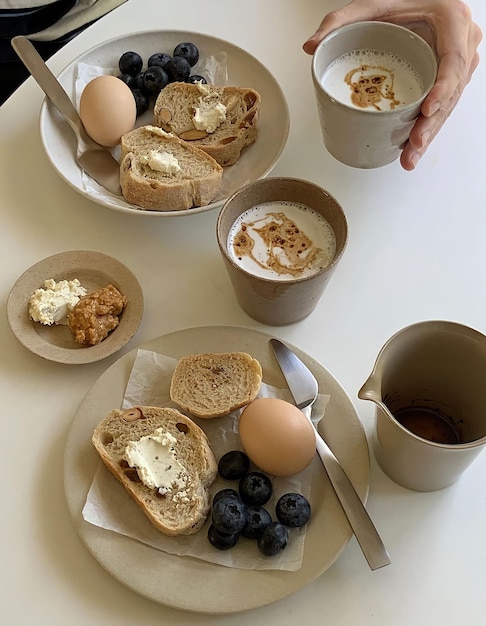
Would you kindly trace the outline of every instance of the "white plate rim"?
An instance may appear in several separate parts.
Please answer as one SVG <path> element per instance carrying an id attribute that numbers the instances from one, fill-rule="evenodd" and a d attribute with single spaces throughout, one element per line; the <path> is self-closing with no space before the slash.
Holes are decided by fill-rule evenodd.
<path id="1" fill-rule="evenodd" d="M 99 462 L 90 440 L 95 426 L 113 408 L 119 407 L 137 350 L 133 349 L 108 368 L 88 392 L 76 412 L 67 437 L 64 459 L 64 483 L 67 502 L 75 526 L 84 544 L 98 562 L 117 580 L 142 596 L 173 608 L 200 613 L 217 614 L 234 613 L 267 605 L 291 595 L 319 576 L 335 562 L 351 538 L 352 531 L 324 471 L 313 479 L 311 501 L 320 524 L 308 525 L 302 568 L 296 572 L 268 570 L 237 570 L 185 557 L 166 554 L 123 536 L 93 526 L 83 520 L 82 511 L 91 482 Z M 331 397 L 320 431 L 335 450 L 364 503 L 368 498 L 370 459 L 366 435 L 352 402 L 337 380 L 319 363 L 290 343 L 286 342 L 302 359 L 318 379 L 320 393 L 330 393 Z M 188 353 L 188 345 L 196 352 L 202 350 L 247 350 L 262 362 L 265 382 L 285 388 L 285 383 L 268 343 L 272 335 L 248 328 L 227 326 L 203 326 L 168 333 L 143 344 L 140 348 L 178 357 Z M 329 523 L 335 536 L 329 544 Z M 321 551 L 327 555 L 325 561 L 320 561 Z M 317 499 L 316 488 L 325 500 Z M 171 573 L 164 580 L 164 573 Z"/>
<path id="2" fill-rule="evenodd" d="M 72 188 L 86 198 L 104 207 L 127 214 L 149 217 L 182 217 L 218 209 L 222 206 L 226 198 L 221 199 L 206 206 L 180 211 L 164 211 L 144 210 L 128 204 L 107 191 L 105 199 L 94 197 L 82 184 L 80 171 L 76 164 L 77 179 L 73 180 L 56 162 L 50 145 L 59 142 L 72 144 L 72 162 L 75 163 L 75 135 L 49 100 L 45 98 L 41 108 L 39 121 L 41 141 L 45 152 L 52 167 L 63 180 Z M 256 178 L 265 178 L 275 167 L 285 147 L 288 138 L 290 123 L 288 104 L 282 89 L 274 76 L 263 64 L 260 60 L 239 46 L 220 38 L 204 33 L 173 29 L 171 30 L 148 30 L 136 31 L 115 37 L 95 45 L 79 55 L 69 63 L 56 76 L 71 97 L 72 89 L 69 84 L 77 64 L 103 48 L 135 37 L 162 36 L 177 36 L 179 41 L 201 39 L 225 47 L 225 51 L 230 50 L 251 60 L 265 77 L 264 84 L 270 84 L 278 96 L 280 113 L 283 117 L 284 121 L 279 144 L 271 159 Z M 263 98 L 259 124 L 260 134 L 265 103 Z M 54 129 L 57 134 L 51 142 L 48 131 Z M 235 192 L 236 188 L 231 190 L 228 196 Z M 247 147 L 248 151 L 256 145 Z M 68 138 L 64 138 L 64 133 Z"/>

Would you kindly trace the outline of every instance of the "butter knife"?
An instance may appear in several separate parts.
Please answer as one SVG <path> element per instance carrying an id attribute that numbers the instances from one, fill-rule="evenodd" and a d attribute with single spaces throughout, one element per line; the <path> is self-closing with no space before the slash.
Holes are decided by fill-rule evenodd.
<path id="1" fill-rule="evenodd" d="M 77 149 L 76 156 L 79 166 L 97 182 L 110 192 L 116 195 L 121 195 L 120 180 L 120 165 L 108 150 L 91 139 L 86 132 L 77 111 L 60 83 L 50 70 L 31 42 L 23 36 L 16 36 L 11 41 L 11 45 L 23 63 L 49 99 L 67 121 L 74 132 L 77 140 Z"/>
<path id="2" fill-rule="evenodd" d="M 346 516 L 370 568 L 376 570 L 391 563 L 390 557 L 365 507 L 341 465 L 327 444 L 316 430 L 316 449 Z M 318 394 L 318 384 L 313 374 L 295 353 L 279 340 L 272 338 L 270 342 L 278 363 L 286 380 L 296 406 L 302 410 L 312 405 Z"/>

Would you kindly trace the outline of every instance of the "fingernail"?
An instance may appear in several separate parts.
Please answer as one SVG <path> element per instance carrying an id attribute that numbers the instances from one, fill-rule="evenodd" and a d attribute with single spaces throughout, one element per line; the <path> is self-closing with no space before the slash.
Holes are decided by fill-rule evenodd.
<path id="1" fill-rule="evenodd" d="M 414 168 L 415 168 L 418 163 L 420 159 L 420 157 L 419 153 L 414 153 L 411 157 L 411 161 Z"/>
<path id="2" fill-rule="evenodd" d="M 435 102 L 430 106 L 429 113 L 429 117 L 430 117 L 436 113 L 440 108 L 440 102 Z"/>

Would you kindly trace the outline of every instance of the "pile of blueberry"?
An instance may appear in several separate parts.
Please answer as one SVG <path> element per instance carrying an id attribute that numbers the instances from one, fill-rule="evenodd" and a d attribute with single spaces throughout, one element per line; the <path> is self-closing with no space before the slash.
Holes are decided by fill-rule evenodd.
<path id="1" fill-rule="evenodd" d="M 225 550 L 235 546 L 241 537 L 257 541 L 258 548 L 263 555 L 270 556 L 275 555 L 285 548 L 289 540 L 289 527 L 303 527 L 310 520 L 311 508 L 309 502 L 303 495 L 296 493 L 287 493 L 279 498 L 275 507 L 275 514 L 278 521 L 274 521 L 270 513 L 263 505 L 269 502 L 273 491 L 272 482 L 268 476 L 258 471 L 250 471 L 250 462 L 248 457 L 243 451 L 233 450 L 223 455 L 218 464 L 218 470 L 221 477 L 227 480 L 238 480 L 238 490 L 230 488 L 222 489 L 215 494 L 212 501 L 211 524 L 208 529 L 208 540 L 216 549 Z"/>
<path id="2" fill-rule="evenodd" d="M 207 83 L 206 79 L 202 76 L 190 73 L 199 59 L 199 50 L 195 44 L 188 42 L 178 43 L 171 55 L 161 52 L 152 54 L 148 59 L 146 69 L 144 69 L 144 62 L 142 58 L 137 52 L 129 51 L 122 54 L 118 62 L 120 73 L 118 77 L 128 85 L 134 95 L 137 108 L 137 117 L 148 109 L 151 98 L 155 98 L 164 87 L 171 82 L 186 82 L 193 83 L 198 82 Z"/>

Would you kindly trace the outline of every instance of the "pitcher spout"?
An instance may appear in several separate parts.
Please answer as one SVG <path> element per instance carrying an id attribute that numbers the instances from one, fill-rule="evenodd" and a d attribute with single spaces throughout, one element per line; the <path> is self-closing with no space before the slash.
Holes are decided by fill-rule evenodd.
<path id="1" fill-rule="evenodd" d="M 382 401 L 381 394 L 381 382 L 380 378 L 374 372 L 370 376 L 362 386 L 358 392 L 358 398 L 365 400 L 369 400 L 381 405 Z"/>

